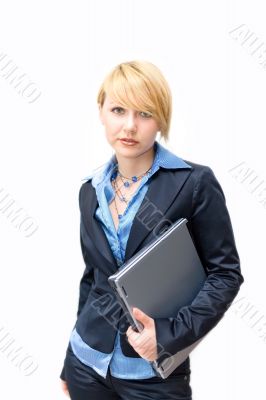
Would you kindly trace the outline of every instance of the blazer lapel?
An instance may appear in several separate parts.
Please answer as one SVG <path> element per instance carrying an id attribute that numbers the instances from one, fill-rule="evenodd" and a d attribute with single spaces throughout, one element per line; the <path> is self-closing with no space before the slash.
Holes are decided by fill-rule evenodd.
<path id="1" fill-rule="evenodd" d="M 164 220 L 166 212 L 181 189 L 186 180 L 191 173 L 191 169 L 178 169 L 173 171 L 165 170 L 160 168 L 152 177 L 147 191 L 134 218 L 127 243 L 125 255 L 125 261 L 132 257 L 136 250 L 149 233 L 153 230 L 156 225 L 159 227 L 159 222 Z M 100 256 L 104 257 L 108 263 L 103 266 L 108 269 L 108 274 L 116 272 L 118 267 L 113 253 L 101 224 L 94 216 L 96 209 L 98 206 L 98 202 L 95 190 L 90 184 L 90 189 L 85 192 L 84 204 L 86 204 L 86 208 L 90 212 L 82 213 L 86 227 L 90 237 Z M 170 221 L 166 219 L 169 225 Z"/>
<path id="2" fill-rule="evenodd" d="M 165 224 L 169 225 L 176 221 L 170 221 L 164 216 L 178 194 L 190 174 L 192 169 L 179 169 L 172 171 L 160 169 L 153 175 L 147 191 L 133 221 L 127 243 L 125 255 L 125 261 L 130 258 L 149 233 L 157 226 L 154 235 L 158 235 L 160 230 Z"/>

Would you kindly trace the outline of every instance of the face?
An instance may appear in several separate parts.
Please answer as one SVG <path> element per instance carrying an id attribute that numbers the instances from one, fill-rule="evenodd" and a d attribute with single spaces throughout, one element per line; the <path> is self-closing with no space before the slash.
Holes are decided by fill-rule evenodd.
<path id="1" fill-rule="evenodd" d="M 136 157 L 151 149 L 156 139 L 156 135 L 159 130 L 158 124 L 152 115 L 141 111 L 132 110 L 121 106 L 113 101 L 110 97 L 106 96 L 105 101 L 102 107 L 99 107 L 100 113 L 100 119 L 105 128 L 105 132 L 108 143 L 110 144 L 116 153 L 126 157 Z M 120 139 L 131 139 L 135 141 L 132 144 L 124 142 Z"/>

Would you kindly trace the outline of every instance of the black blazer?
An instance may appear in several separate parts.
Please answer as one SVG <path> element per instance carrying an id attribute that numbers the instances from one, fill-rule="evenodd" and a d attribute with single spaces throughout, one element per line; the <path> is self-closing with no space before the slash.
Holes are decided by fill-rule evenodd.
<path id="1" fill-rule="evenodd" d="M 191 305 L 181 308 L 175 318 L 155 318 L 157 345 L 160 363 L 169 353 L 173 354 L 205 335 L 219 322 L 237 294 L 244 279 L 240 270 L 240 262 L 224 194 L 220 185 L 210 167 L 183 160 L 193 168 L 185 167 L 181 169 L 165 169 L 161 167 L 151 178 L 148 190 L 134 218 L 127 244 L 125 255 L 125 261 L 154 239 L 157 234 L 182 217 L 187 218 L 187 225 L 204 267 L 208 276 L 203 287 Z M 100 222 L 95 219 L 94 214 L 98 204 L 95 190 L 90 179 L 82 184 L 79 192 L 80 220 L 80 235 L 81 247 L 86 267 L 80 282 L 79 303 L 75 326 L 78 333 L 87 344 L 97 350 L 107 353 L 112 353 L 117 329 L 120 331 L 121 347 L 124 355 L 130 357 L 141 357 L 127 341 L 125 333 L 129 325 L 124 312 L 117 301 L 106 278 L 117 271 L 118 266 Z M 189 358 L 177 368 L 176 372 L 189 369 Z M 64 380 L 64 367 L 60 376 Z"/>

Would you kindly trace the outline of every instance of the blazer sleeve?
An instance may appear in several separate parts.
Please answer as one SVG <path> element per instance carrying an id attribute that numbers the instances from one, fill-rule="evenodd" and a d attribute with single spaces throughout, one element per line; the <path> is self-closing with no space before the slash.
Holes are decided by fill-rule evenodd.
<path id="1" fill-rule="evenodd" d="M 80 243 L 83 257 L 85 264 L 85 268 L 79 284 L 79 298 L 78 302 L 77 319 L 81 312 L 86 301 L 94 278 L 92 265 L 89 262 L 83 237 L 84 237 L 85 229 L 82 216 L 81 205 L 81 200 L 82 186 L 79 193 L 80 220 Z M 65 380 L 65 368 L 64 365 L 60 375 L 61 379 Z"/>
<path id="2" fill-rule="evenodd" d="M 201 290 L 190 305 L 182 307 L 174 318 L 154 318 L 155 325 L 158 357 L 157 362 L 159 363 L 168 357 L 190 345 L 205 335 L 219 322 L 237 294 L 244 279 L 241 273 L 239 256 L 236 247 L 233 231 L 224 193 L 211 168 L 205 165 L 201 171 L 194 189 L 193 196 L 191 217 L 188 226 L 200 258 L 207 274 L 207 278 Z"/>
<path id="3" fill-rule="evenodd" d="M 79 286 L 79 298 L 77 316 L 78 317 L 86 301 L 91 288 L 92 283 L 94 278 L 93 269 L 92 265 L 90 264 L 88 259 L 86 250 L 82 237 L 82 233 L 84 228 L 82 218 L 81 216 L 80 227 L 80 241 L 83 258 L 86 266 L 85 267 Z"/>

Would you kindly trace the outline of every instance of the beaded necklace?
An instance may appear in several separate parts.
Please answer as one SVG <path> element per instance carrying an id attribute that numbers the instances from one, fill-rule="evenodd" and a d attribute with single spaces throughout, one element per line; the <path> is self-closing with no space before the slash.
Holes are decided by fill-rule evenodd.
<path id="1" fill-rule="evenodd" d="M 152 166 L 144 173 L 138 176 L 133 176 L 130 178 L 123 176 L 116 165 L 116 171 L 112 174 L 111 179 L 111 183 L 114 189 L 115 193 L 114 203 L 117 214 L 119 219 L 121 219 L 123 215 L 124 214 L 119 214 L 118 208 L 116 202 L 116 195 L 121 202 L 126 202 L 124 203 L 128 204 L 129 200 L 121 190 L 120 191 L 121 187 L 128 189 L 135 183 L 139 181 L 140 179 L 146 175 L 148 175 L 151 170 Z M 118 188 L 118 184 L 116 180 L 116 179 L 118 175 L 121 179 L 123 183 Z"/>

